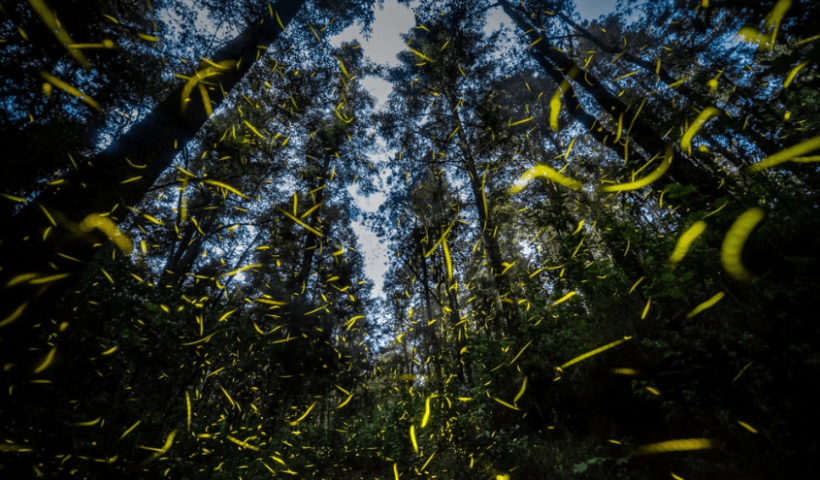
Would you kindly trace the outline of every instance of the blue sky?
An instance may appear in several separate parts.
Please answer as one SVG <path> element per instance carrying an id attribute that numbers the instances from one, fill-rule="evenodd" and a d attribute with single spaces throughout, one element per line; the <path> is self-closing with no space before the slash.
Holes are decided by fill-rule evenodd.
<path id="1" fill-rule="evenodd" d="M 585 19 L 591 20 L 596 19 L 601 15 L 606 15 L 614 11 L 617 5 L 617 0 L 575 0 L 576 5 L 576 9 L 581 16 Z"/>

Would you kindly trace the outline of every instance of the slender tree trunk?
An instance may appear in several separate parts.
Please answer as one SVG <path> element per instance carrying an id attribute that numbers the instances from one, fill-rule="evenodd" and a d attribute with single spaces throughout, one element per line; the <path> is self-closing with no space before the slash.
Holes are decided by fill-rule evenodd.
<path id="1" fill-rule="evenodd" d="M 509 284 L 501 274 L 504 270 L 501 251 L 496 236 L 498 225 L 492 220 L 489 201 L 485 203 L 486 195 L 472 153 L 472 151 L 457 110 L 454 115 L 457 124 L 460 149 L 465 158 L 464 163 L 470 178 L 470 183 L 473 191 L 475 204 L 477 208 L 482 237 L 489 257 L 491 271 L 499 298 L 505 298 L 513 293 Z M 498 301 L 496 307 L 501 317 L 505 320 L 508 331 L 513 331 L 517 329 L 517 323 L 510 309 L 504 307 L 503 302 Z M 455 101 L 451 101 L 451 105 L 455 105 Z"/>
<path id="2" fill-rule="evenodd" d="M 305 246 L 299 272 L 295 280 L 295 286 L 299 287 L 302 283 L 307 281 L 310 271 L 315 250 L 318 246 L 318 238 L 313 232 L 305 231 Z M 319 184 L 316 188 L 320 188 L 316 196 L 317 205 L 323 201 L 325 189 L 323 188 L 327 183 L 331 156 L 327 154 L 324 161 Z M 308 224 L 314 229 L 318 226 L 318 222 L 320 207 L 313 211 L 310 216 Z"/>

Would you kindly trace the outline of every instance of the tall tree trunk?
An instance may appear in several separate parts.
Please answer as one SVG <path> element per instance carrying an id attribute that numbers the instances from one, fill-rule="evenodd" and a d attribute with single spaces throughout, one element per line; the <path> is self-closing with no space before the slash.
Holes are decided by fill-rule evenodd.
<path id="1" fill-rule="evenodd" d="M 309 275 L 315 250 L 318 246 L 318 238 L 313 232 L 305 231 L 305 246 L 299 272 L 295 281 L 295 286 L 298 287 L 304 282 L 306 282 Z M 327 184 L 328 178 L 331 155 L 326 154 L 319 183 L 316 188 L 320 189 L 316 196 L 316 203 L 319 204 L 323 201 L 325 189 L 323 187 Z M 315 229 L 318 225 L 318 220 L 321 206 L 312 212 L 308 224 Z"/>
<path id="2" fill-rule="evenodd" d="M 29 349 L 34 346 L 34 331 L 30 326 L 30 318 L 47 320 L 54 305 L 94 254 L 96 249 L 80 239 L 55 230 L 44 242 L 44 231 L 53 223 L 45 213 L 61 211 L 78 221 L 93 213 L 113 212 L 115 208 L 136 205 L 147 190 L 170 165 L 178 150 L 191 140 L 208 118 L 203 102 L 194 94 L 185 112 L 181 114 L 182 96 L 185 85 L 180 85 L 145 118 L 80 169 L 66 176 L 66 182 L 57 187 L 51 187 L 4 224 L 1 247 L 4 254 L 1 286 L 22 274 L 36 273 L 43 277 L 68 274 L 66 278 L 40 285 L 32 292 L 23 293 L 21 285 L 0 290 L 0 323 L 4 323 L 0 348 L 0 362 L 22 363 L 27 361 Z M 209 92 L 212 108 L 216 108 L 225 100 L 221 92 L 229 93 L 256 62 L 260 46 L 269 46 L 277 39 L 282 29 L 277 21 L 266 16 L 263 21 L 255 23 L 213 55 L 212 62 L 238 61 L 236 68 L 228 69 L 210 80 L 219 80 L 222 88 Z M 295 17 L 305 0 L 279 0 L 272 6 L 285 26 Z M 126 157 L 134 164 L 146 166 L 138 170 L 129 169 Z M 58 253 L 72 257 L 80 262 L 68 260 Z"/>
<path id="3" fill-rule="evenodd" d="M 475 205 L 478 211 L 479 225 L 486 250 L 489 256 L 491 273 L 492 273 L 496 290 L 500 298 L 505 298 L 513 293 L 511 287 L 502 274 L 504 269 L 500 247 L 496 237 L 498 225 L 493 221 L 490 212 L 490 205 L 486 198 L 483 185 L 481 181 L 472 151 L 457 110 L 453 114 L 456 121 L 460 149 L 464 157 L 464 164 L 470 177 L 470 183 L 474 196 Z M 513 331 L 517 329 L 517 322 L 512 313 L 512 309 L 505 308 L 502 301 L 498 301 L 496 307 L 501 318 L 505 320 L 508 331 Z M 451 106 L 457 105 L 455 99 L 448 95 Z"/>
<path id="4" fill-rule="evenodd" d="M 692 184 L 706 197 L 704 201 L 683 200 L 690 208 L 706 209 L 709 202 L 719 198 L 722 194 L 719 190 L 718 180 L 693 163 L 691 158 L 678 153 L 675 164 L 667 175 L 656 181 L 657 185 L 664 187 L 676 181 L 683 185 Z M 570 81 L 561 72 L 579 68 L 567 55 L 551 47 L 548 42 L 542 41 L 532 48 L 539 53 L 532 55 L 552 79 L 559 84 L 565 80 Z M 626 113 L 627 107 L 617 97 L 608 91 L 595 76 L 581 70 L 583 77 L 577 84 L 593 97 L 603 110 L 609 114 Z M 629 138 L 635 138 L 637 143 L 641 144 L 647 152 L 663 152 L 666 144 L 659 134 L 638 118 L 634 124 L 634 132 Z M 530 23 L 506 0 L 498 0 L 505 12 L 529 37 L 533 42 L 540 38 L 538 29 L 531 29 Z M 575 109 L 581 106 L 575 97 L 572 85 L 563 94 L 568 114 L 577 119 L 581 119 Z M 610 147 L 622 158 L 641 158 L 631 145 L 624 148 L 617 148 L 614 144 Z M 602 140 L 603 132 L 598 132 L 586 117 L 582 123 L 595 138 L 605 145 L 606 134 Z"/>

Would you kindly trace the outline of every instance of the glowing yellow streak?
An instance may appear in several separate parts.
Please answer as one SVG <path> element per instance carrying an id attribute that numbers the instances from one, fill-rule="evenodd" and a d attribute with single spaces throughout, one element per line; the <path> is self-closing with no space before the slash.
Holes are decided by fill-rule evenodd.
<path id="1" fill-rule="evenodd" d="M 421 468 L 420 470 L 423 471 L 430 462 L 435 454 L 437 452 L 433 452 Z"/>
<path id="2" fill-rule="evenodd" d="M 314 407 L 316 404 L 316 402 L 314 402 L 301 417 L 294 421 L 290 422 L 290 425 L 293 426 L 298 425 L 301 421 L 305 419 Z"/>
<path id="3" fill-rule="evenodd" d="M 482 196 L 482 200 L 484 208 L 485 218 L 489 215 L 488 204 L 485 191 L 485 184 L 487 176 L 489 172 L 485 171 L 484 175 L 482 177 L 481 192 Z M 485 226 L 486 228 L 486 223 Z"/>
<path id="4" fill-rule="evenodd" d="M 420 52 L 412 48 L 410 48 L 411 52 L 423 59 L 427 61 L 432 62 L 433 60 Z"/>
<path id="5" fill-rule="evenodd" d="M 6 288 L 19 284 L 23 283 L 38 276 L 38 274 L 34 273 L 28 273 L 22 274 L 17 276 L 12 279 L 6 284 Z"/>
<path id="6" fill-rule="evenodd" d="M 687 80 L 688 80 L 688 77 L 685 77 L 673 83 L 668 85 L 668 88 L 674 89 L 682 84 Z"/>
<path id="7" fill-rule="evenodd" d="M 524 351 L 533 341 L 531 340 L 522 348 L 514 358 L 510 361 L 508 365 L 512 365 L 520 356 Z"/>
<path id="8" fill-rule="evenodd" d="M 215 375 L 219 373 L 225 369 L 225 367 L 224 366 L 210 373 L 203 378 L 206 378 Z"/>
<path id="9" fill-rule="evenodd" d="M 558 368 L 562 369 L 579 362 L 585 359 L 602 352 L 606 350 L 616 346 L 632 338 L 630 337 L 625 337 L 623 338 L 603 346 L 579 356 L 565 363 Z"/>
<path id="10" fill-rule="evenodd" d="M 754 207 L 743 213 L 732 225 L 728 231 L 724 239 L 721 250 L 721 263 L 728 274 L 738 281 L 747 281 L 751 279 L 752 275 L 741 263 L 741 253 L 744 244 L 747 238 L 756 225 L 763 219 L 764 213 L 761 209 Z"/>
<path id="11" fill-rule="evenodd" d="M 633 190 L 639 189 L 652 183 L 659 179 L 669 168 L 672 162 L 674 150 L 671 144 L 668 144 L 666 150 L 666 154 L 663 161 L 656 170 L 639 180 L 632 182 L 621 184 L 611 185 L 600 187 L 600 190 L 604 192 L 615 192 Z"/>
<path id="12" fill-rule="evenodd" d="M 520 390 L 516 396 L 513 401 L 513 404 L 517 404 L 517 401 L 522 397 L 525 392 L 527 384 L 527 377 L 525 376 Z"/>
<path id="13" fill-rule="evenodd" d="M 304 314 L 305 315 L 309 315 L 325 309 L 327 305 L 324 305 Z"/>
<path id="14" fill-rule="evenodd" d="M 323 235 L 317 230 L 309 226 L 289 213 L 281 209 L 277 209 L 282 213 L 289 218 L 304 228 L 313 233 L 323 239 Z"/>
<path id="15" fill-rule="evenodd" d="M 143 214 L 144 217 L 148 220 L 152 222 L 161 226 L 164 226 L 164 222 L 152 216 L 147 214 Z"/>
<path id="16" fill-rule="evenodd" d="M 634 283 L 636 284 L 631 286 L 633 287 L 629 289 L 629 294 L 632 295 L 632 292 L 638 287 L 645 277 L 640 277 L 637 282 Z"/>
<path id="17" fill-rule="evenodd" d="M 109 281 L 113 284 L 115 283 L 113 279 L 104 269 L 100 268 L 101 271 Z"/>
<path id="18" fill-rule="evenodd" d="M 259 448 L 255 446 L 251 445 L 244 441 L 241 441 L 235 438 L 230 435 L 226 435 L 226 438 L 232 442 L 243 447 L 247 448 L 252 450 L 259 451 Z"/>
<path id="19" fill-rule="evenodd" d="M 356 320 L 360 318 L 365 318 L 365 316 L 363 315 L 358 315 L 351 318 L 351 319 L 347 321 L 347 326 L 346 330 L 350 330 L 353 326 L 354 325 Z"/>
<path id="20" fill-rule="evenodd" d="M 651 297 L 650 297 L 647 302 L 645 307 L 642 313 L 641 318 L 642 320 L 645 319 L 645 318 L 648 313 L 650 307 L 651 301 Z"/>
<path id="21" fill-rule="evenodd" d="M 614 368 L 610 370 L 612 371 L 610 372 L 621 375 L 638 375 L 639 373 L 638 371 L 633 369 L 627 368 Z"/>
<path id="22" fill-rule="evenodd" d="M 455 221 L 454 221 L 447 227 L 438 240 L 432 247 L 429 251 L 425 253 L 424 257 L 429 257 L 435 250 L 444 239 L 445 237 L 449 232 L 451 228 L 455 225 Z"/>
<path id="23" fill-rule="evenodd" d="M 277 11 L 275 14 L 276 19 L 280 27 L 284 32 L 285 28 L 285 27 Z"/>
<path id="24" fill-rule="evenodd" d="M 624 113 L 622 112 L 619 117 L 618 121 L 617 134 L 615 139 L 613 143 L 617 144 L 621 137 L 623 128 L 623 117 Z"/>
<path id="25" fill-rule="evenodd" d="M 337 58 L 337 60 L 343 73 L 346 77 L 350 78 L 350 75 L 347 70 L 344 64 L 340 58 Z"/>
<path id="26" fill-rule="evenodd" d="M 314 35 L 317 41 L 321 41 L 321 40 L 318 34 L 315 30 L 313 26 L 310 24 L 308 24 L 311 31 Z"/>
<path id="27" fill-rule="evenodd" d="M 397 463 L 394 463 L 393 467 L 394 477 L 395 475 L 395 480 L 400 480 L 398 471 L 397 467 Z"/>
<path id="28" fill-rule="evenodd" d="M 519 192 L 533 179 L 537 177 L 542 177 L 560 185 L 564 186 L 573 190 L 579 190 L 583 187 L 580 182 L 562 175 L 550 167 L 542 164 L 532 167 L 522 174 L 518 181 L 518 184 L 511 187 L 511 193 L 514 194 Z"/>
<path id="29" fill-rule="evenodd" d="M 351 393 L 345 400 L 336 407 L 338 409 L 342 408 L 348 404 L 351 400 L 352 399 L 354 394 Z"/>
<path id="30" fill-rule="evenodd" d="M 415 433 L 415 426 L 411 423 L 410 430 L 410 437 L 414 450 L 417 455 L 419 454 L 419 450 Z"/>
<path id="31" fill-rule="evenodd" d="M 752 363 L 751 361 L 750 363 L 749 363 L 743 367 L 736 377 L 733 378 L 732 382 L 734 382 L 738 379 L 739 379 L 742 374 Z"/>
<path id="32" fill-rule="evenodd" d="M 91 98 L 69 84 L 45 72 L 40 72 L 40 75 L 47 81 L 64 91 L 75 96 L 97 110 L 101 110 L 100 105 Z"/>
<path id="33" fill-rule="evenodd" d="M 124 432 L 118 440 L 118 441 L 122 439 L 129 433 L 137 427 L 141 422 L 141 420 L 139 420 L 133 425 Z"/>
<path id="34" fill-rule="evenodd" d="M 683 260 L 691 245 L 706 229 L 706 222 L 701 220 L 696 222 L 683 233 L 678 240 L 672 254 L 669 259 L 670 263 L 676 264 Z"/>
<path id="35" fill-rule="evenodd" d="M 27 203 L 28 201 L 27 199 L 10 195 L 6 194 L 3 193 L 2 196 L 10 200 L 22 203 Z"/>
<path id="36" fill-rule="evenodd" d="M 220 385 L 219 386 L 219 387 L 227 398 L 233 407 L 236 407 L 236 404 L 226 390 Z"/>
<path id="37" fill-rule="evenodd" d="M 243 120 L 248 127 L 249 128 L 250 128 L 252 132 L 256 134 L 256 136 L 262 139 L 262 140 L 266 140 L 268 139 L 263 135 L 252 125 L 246 120 Z"/>
<path id="38" fill-rule="evenodd" d="M 551 306 L 559 305 L 560 304 L 568 300 L 577 294 L 577 291 L 571 291 L 564 296 L 559 299 L 551 304 Z"/>
<path id="39" fill-rule="evenodd" d="M 261 303 L 270 304 L 268 305 L 282 306 L 287 305 L 287 303 L 278 301 L 270 300 L 262 298 L 258 298 L 254 301 Z"/>
<path id="40" fill-rule="evenodd" d="M 250 197 L 243 194 L 238 190 L 233 187 L 222 182 L 211 180 L 206 179 L 202 182 L 223 188 L 233 193 L 246 200 L 250 200 Z"/>
<path id="41" fill-rule="evenodd" d="M 547 271 L 554 270 L 561 268 L 565 266 L 565 264 L 564 264 L 554 267 L 545 267 L 537 270 L 531 274 L 530 274 L 529 278 L 532 278 L 539 273 L 543 271 Z"/>
<path id="42" fill-rule="evenodd" d="M 508 127 L 511 127 L 516 126 L 520 124 L 526 123 L 533 120 L 536 117 L 533 116 L 511 123 L 508 122 Z"/>
<path id="43" fill-rule="evenodd" d="M 67 277 L 71 275 L 70 273 L 64 273 L 62 274 L 53 275 L 48 277 L 43 277 L 31 280 L 29 283 L 32 284 L 41 284 L 48 283 L 62 279 Z"/>
<path id="44" fill-rule="evenodd" d="M 442 243 L 442 248 L 444 253 L 448 274 L 448 280 L 451 281 L 453 280 L 453 268 L 449 250 L 446 239 Z"/>
<path id="45" fill-rule="evenodd" d="M 520 409 L 519 408 L 500 399 L 495 397 L 490 397 L 494 400 L 500 404 L 508 408 L 518 411 L 520 411 Z"/>
<path id="46" fill-rule="evenodd" d="M 115 346 L 111 348 L 103 352 L 102 351 L 102 355 L 110 355 L 114 353 L 118 350 L 118 346 Z"/>
<path id="47" fill-rule="evenodd" d="M 814 41 L 815 40 L 820 39 L 820 35 L 815 35 L 817 36 L 810 37 L 800 41 L 794 43 L 793 46 L 797 46 Z"/>
<path id="48" fill-rule="evenodd" d="M 550 103 L 550 128 L 554 131 L 558 131 L 559 127 L 558 122 L 561 106 L 561 95 L 570 88 L 569 81 L 564 79 L 552 97 Z M 577 66 L 573 66 L 567 76 L 570 79 L 574 79 L 575 77 L 580 71 Z"/>
<path id="49" fill-rule="evenodd" d="M 153 454 L 141 463 L 140 466 L 143 466 L 155 460 L 165 454 L 171 447 L 173 443 L 174 438 L 177 432 L 176 429 L 169 433 L 169 434 L 164 445 L 160 450 Z"/>
<path id="50" fill-rule="evenodd" d="M 572 235 L 574 235 L 578 233 L 581 230 L 584 223 L 584 220 L 581 220 L 578 225 L 577 229 L 574 231 Z"/>
<path id="51" fill-rule="evenodd" d="M 324 202 L 320 202 L 320 203 L 315 205 L 309 209 L 300 216 L 300 218 L 304 218 L 311 214 L 314 211 L 320 207 L 323 203 Z"/>
<path id="52" fill-rule="evenodd" d="M 218 319 L 218 322 L 221 322 L 225 320 L 232 314 L 236 312 L 238 310 L 234 309 L 236 310 L 232 310 L 226 313 Z"/>
<path id="53" fill-rule="evenodd" d="M 97 419 L 85 422 L 72 423 L 71 425 L 76 426 L 92 426 L 100 422 L 101 418 L 102 417 L 97 418 Z"/>
<path id="54" fill-rule="evenodd" d="M 787 148 L 756 163 L 750 166 L 746 167 L 746 172 L 750 174 L 756 173 L 762 171 L 789 160 L 796 161 L 794 158 L 814 150 L 820 148 L 820 136 L 816 136 L 800 144 Z"/>
<path id="55" fill-rule="evenodd" d="M 33 373 L 36 374 L 40 373 L 46 369 L 51 363 L 56 352 L 56 347 L 53 347 L 46 357 L 43 362 L 39 367 L 35 369 Z"/>
<path id="56" fill-rule="evenodd" d="M 217 333 L 216 331 L 208 336 L 198 340 L 192 342 L 186 343 L 181 344 L 186 346 L 190 345 L 193 345 L 209 341 L 211 337 Z"/>
<path id="57" fill-rule="evenodd" d="M 425 412 L 422 419 L 421 428 L 424 428 L 426 425 L 428 423 L 431 411 L 430 408 L 430 401 L 432 397 L 428 396 L 426 400 L 425 407 Z"/>
<path id="58" fill-rule="evenodd" d="M 748 424 L 744 422 L 737 420 L 737 423 L 744 428 L 752 433 L 756 434 L 758 433 L 757 430 L 752 427 Z"/>
<path id="59" fill-rule="evenodd" d="M 198 88 L 202 97 L 203 101 L 203 105 L 206 112 L 206 117 L 210 117 L 213 113 L 210 100 L 209 95 L 205 86 L 201 83 L 199 83 Z"/>
<path id="60" fill-rule="evenodd" d="M 129 165 L 134 168 L 143 169 L 147 167 L 147 163 L 146 165 L 137 165 L 133 163 L 126 157 L 126 159 Z"/>
<path id="61" fill-rule="evenodd" d="M 38 204 L 38 205 L 46 216 L 52 225 L 52 226 L 56 227 L 57 223 L 56 222 L 52 216 L 48 211 L 42 204 Z"/>
<path id="62" fill-rule="evenodd" d="M 0 322 L 0 328 L 1 328 L 11 323 L 19 317 L 23 312 L 28 305 L 28 302 L 25 302 L 19 307 L 9 316 Z"/>
<path id="63" fill-rule="evenodd" d="M 708 300 L 702 303 L 686 315 L 687 318 L 691 318 L 704 310 L 713 306 L 725 296 L 725 292 L 719 292 L 712 297 Z"/>
<path id="64" fill-rule="evenodd" d="M 779 0 L 772 10 L 767 16 L 763 26 L 764 30 L 772 28 L 769 41 L 769 51 L 772 51 L 774 45 L 780 22 L 783 16 L 790 7 L 792 3 L 791 0 Z"/>
<path id="65" fill-rule="evenodd" d="M 141 39 L 147 41 L 156 43 L 160 40 L 156 37 L 141 33 L 137 33 L 137 36 Z"/>
<path id="66" fill-rule="evenodd" d="M 530 44 L 530 47 L 533 47 L 543 40 L 543 37 L 539 37 Z"/>
<path id="67" fill-rule="evenodd" d="M 29 2 L 37 13 L 41 16 L 48 28 L 64 46 L 75 60 L 88 70 L 91 66 L 86 58 L 77 48 L 67 32 L 60 24 L 47 5 L 41 0 L 29 0 Z"/>
<path id="68" fill-rule="evenodd" d="M 269 466 L 266 463 L 262 462 L 261 463 L 274 475 L 275 475 L 275 471 Z"/>
<path id="69" fill-rule="evenodd" d="M 187 417 L 187 431 L 191 431 L 191 404 L 189 392 L 186 389 L 185 395 L 186 395 Z"/>
<path id="70" fill-rule="evenodd" d="M 212 67 L 207 67 L 207 68 L 197 71 L 194 77 L 185 77 L 181 75 L 175 75 L 183 79 L 187 78 L 187 81 L 183 88 L 181 95 L 181 111 L 184 115 L 187 109 L 187 105 L 190 100 L 190 95 L 193 89 L 200 81 L 213 76 L 221 75 L 221 71 L 212 71 Z M 237 65 L 237 61 L 228 60 L 219 62 L 216 66 L 219 70 L 232 68 Z"/>
<path id="71" fill-rule="evenodd" d="M 666 441 L 642 446 L 631 449 L 630 453 L 633 455 L 638 455 L 662 453 L 674 451 L 683 451 L 705 449 L 717 447 L 718 443 L 714 440 L 705 438 L 696 438 L 692 439 L 683 439 Z"/>
<path id="72" fill-rule="evenodd" d="M 684 134 L 680 142 L 682 149 L 691 155 L 691 142 L 696 134 L 703 125 L 712 117 L 721 114 L 720 110 L 714 107 L 708 107 L 703 110 L 693 122 Z"/>

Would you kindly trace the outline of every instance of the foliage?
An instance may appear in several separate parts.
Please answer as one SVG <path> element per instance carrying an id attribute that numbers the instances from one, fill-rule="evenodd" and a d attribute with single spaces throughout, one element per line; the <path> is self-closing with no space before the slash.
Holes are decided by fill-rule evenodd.
<path id="1" fill-rule="evenodd" d="M 395 67 L 374 66 L 358 41 L 334 46 L 328 39 L 356 20 L 367 32 L 374 2 L 272 2 L 259 24 L 256 4 L 201 1 L 197 7 L 216 24 L 243 32 L 218 52 L 249 50 L 259 54 L 223 92 L 229 69 L 205 58 L 195 73 L 185 59 L 200 58 L 223 39 L 196 30 L 197 10 L 182 2 L 69 2 L 52 8 L 78 45 L 115 37 L 118 49 L 65 46 L 46 29 L 35 1 L 0 8 L 6 17 L 3 85 L 7 96 L 0 134 L 15 146 L 4 161 L 0 328 L 3 381 L 0 466 L 4 475 L 94 478 L 367 478 L 667 478 L 815 478 L 820 450 L 814 431 L 820 420 L 810 390 L 820 370 L 818 319 L 812 309 L 820 282 L 817 132 L 817 2 L 647 2 L 592 21 L 580 21 L 570 1 L 421 0 Z M 391 252 L 382 292 L 374 292 L 353 222 L 364 219 Z M 377 111 L 362 80 L 376 74 L 394 86 L 386 107 Z M 350 192 L 376 193 L 386 175 L 386 199 L 377 212 L 362 214 Z M 46 69 L 97 101 L 101 110 L 52 82 L 51 96 L 39 94 Z M 796 145 L 806 147 L 787 161 L 757 173 L 747 167 Z M 736 220 L 755 207 L 765 215 L 746 235 Z M 278 40 L 265 51 L 254 43 L 273 21 Z M 758 45 L 736 39 L 741 27 L 764 30 Z M 178 126 L 194 133 L 151 153 Z M 492 11 L 512 20 L 492 32 L 485 23 Z M 181 86 L 199 117 L 179 112 Z M 127 136 L 135 151 L 122 159 L 116 145 Z M 698 114 L 714 106 L 720 113 L 697 127 Z M 92 69 L 76 63 L 77 51 L 87 51 Z M 169 118 L 162 126 L 144 119 Z"/>

